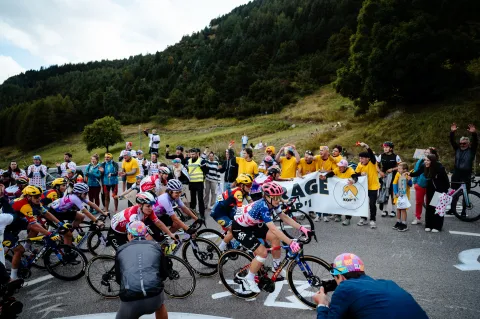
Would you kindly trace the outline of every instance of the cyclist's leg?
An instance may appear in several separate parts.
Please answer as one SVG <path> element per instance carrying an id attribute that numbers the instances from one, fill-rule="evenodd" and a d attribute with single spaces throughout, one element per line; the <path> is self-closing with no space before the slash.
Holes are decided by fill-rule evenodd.
<path id="1" fill-rule="evenodd" d="M 225 229 L 227 229 L 227 233 L 224 238 L 222 242 L 220 243 L 219 248 L 222 252 L 223 251 L 225 250 L 228 244 L 233 238 L 232 230 L 231 229 L 232 224 L 232 220 L 230 217 L 226 216 L 222 216 L 218 217 L 213 217 L 216 222 Z"/>

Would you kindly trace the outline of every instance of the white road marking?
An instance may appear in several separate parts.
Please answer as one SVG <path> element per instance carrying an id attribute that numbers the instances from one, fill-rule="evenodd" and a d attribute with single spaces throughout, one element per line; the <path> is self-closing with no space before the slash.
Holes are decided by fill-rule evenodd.
<path id="1" fill-rule="evenodd" d="M 467 271 L 480 270 L 480 263 L 478 262 L 478 258 L 480 255 L 480 248 L 474 248 L 476 249 L 471 249 L 463 251 L 459 253 L 458 258 L 460 260 L 461 264 L 455 265 L 453 266 L 462 271 Z"/>
<path id="2" fill-rule="evenodd" d="M 187 313 L 173 312 L 169 312 L 167 316 L 171 319 L 231 319 L 231 318 L 215 316 Z M 60 317 L 55 319 L 115 319 L 117 313 L 100 313 L 96 314 L 91 314 L 78 316 L 64 317 Z M 144 319 L 154 319 L 156 314 L 151 314 L 149 315 L 145 315 L 139 318 Z"/>
<path id="3" fill-rule="evenodd" d="M 47 275 L 37 278 L 33 280 L 28 281 L 24 283 L 24 287 L 31 286 L 44 281 L 49 280 L 53 278 L 54 278 L 51 274 Z"/>
<path id="4" fill-rule="evenodd" d="M 480 237 L 480 233 L 463 232 L 459 231 L 449 231 L 450 234 L 464 235 L 469 236 L 476 236 Z"/>

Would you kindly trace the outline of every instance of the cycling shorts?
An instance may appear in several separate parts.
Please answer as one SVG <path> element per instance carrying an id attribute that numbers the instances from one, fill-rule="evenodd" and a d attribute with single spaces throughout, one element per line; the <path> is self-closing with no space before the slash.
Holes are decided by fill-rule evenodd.
<path id="1" fill-rule="evenodd" d="M 117 251 L 120 246 L 125 244 L 129 241 L 128 240 L 127 234 L 123 234 L 117 232 L 111 228 L 109 228 L 107 235 L 107 243 L 109 244 Z"/>
<path id="2" fill-rule="evenodd" d="M 254 226 L 248 227 L 244 227 L 240 225 L 235 221 L 233 221 L 232 226 L 233 237 L 241 243 L 245 248 L 255 251 L 262 243 L 259 239 L 265 240 L 266 236 L 268 232 L 268 227 L 264 224 L 258 224 Z"/>
<path id="3" fill-rule="evenodd" d="M 4 236 L 3 242 L 3 246 L 8 248 L 11 249 L 12 249 L 18 246 L 18 242 L 19 238 L 18 233 L 20 232 L 10 231 L 5 231 Z"/>
<path id="4" fill-rule="evenodd" d="M 233 221 L 230 217 L 226 216 L 219 216 L 221 217 L 213 218 L 218 224 L 224 228 L 227 228 L 231 226 Z"/>
<path id="5" fill-rule="evenodd" d="M 103 185 L 103 190 L 104 194 L 110 194 L 111 191 L 113 196 L 114 194 L 114 196 L 118 194 L 118 184 L 113 184 L 115 185 Z"/>
<path id="6" fill-rule="evenodd" d="M 147 229 L 149 233 L 155 241 L 160 242 L 162 242 L 165 238 L 165 236 L 161 230 L 156 226 L 154 222 L 153 222 L 149 219 L 148 219 L 144 221 L 144 222 L 147 227 Z M 160 219 L 167 227 L 172 226 L 173 222 L 169 216 L 165 215 L 162 215 Z M 170 220 L 170 222 L 167 221 Z"/>

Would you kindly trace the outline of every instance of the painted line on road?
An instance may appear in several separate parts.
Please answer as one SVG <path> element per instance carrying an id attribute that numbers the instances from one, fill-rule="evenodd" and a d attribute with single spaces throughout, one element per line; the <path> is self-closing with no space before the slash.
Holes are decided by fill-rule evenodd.
<path id="1" fill-rule="evenodd" d="M 480 233 L 463 232 L 459 231 L 449 231 L 450 234 L 464 235 L 469 236 L 476 236 L 480 237 Z"/>
<path id="2" fill-rule="evenodd" d="M 55 278 L 51 275 L 47 275 L 40 277 L 33 280 L 28 281 L 24 283 L 24 287 L 31 286 L 44 281 L 49 280 L 53 278 Z"/>
<path id="3" fill-rule="evenodd" d="M 168 312 L 168 317 L 171 319 L 190 319 L 188 318 L 197 319 L 231 319 L 231 318 L 215 316 L 198 314 L 189 313 L 173 312 Z M 78 316 L 64 317 L 56 318 L 59 319 L 115 319 L 117 312 L 113 313 L 103 313 L 83 315 Z M 145 315 L 140 318 L 144 319 L 154 319 L 156 314 L 151 314 L 149 315 Z"/>

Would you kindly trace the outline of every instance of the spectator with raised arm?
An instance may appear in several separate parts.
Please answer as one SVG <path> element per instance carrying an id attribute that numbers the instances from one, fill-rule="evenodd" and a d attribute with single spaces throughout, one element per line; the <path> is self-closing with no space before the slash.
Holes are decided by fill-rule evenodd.
<path id="1" fill-rule="evenodd" d="M 154 129 L 149 134 L 148 129 L 144 129 L 144 133 L 149 139 L 149 154 L 156 153 L 158 153 L 160 142 L 160 137 L 157 133 L 157 131 L 158 130 Z"/>
<path id="2" fill-rule="evenodd" d="M 275 157 L 275 161 L 280 164 L 282 170 L 281 173 L 281 178 L 288 179 L 295 178 L 296 176 L 297 166 L 301 159 L 296 149 L 295 145 L 287 143 L 281 148 Z M 281 156 L 283 152 L 284 156 Z"/>
<path id="3" fill-rule="evenodd" d="M 58 172 L 61 176 L 61 177 L 65 177 L 67 174 L 67 170 L 71 170 L 76 171 L 76 163 L 71 160 L 73 156 L 72 155 L 72 154 L 67 152 L 67 153 L 64 154 L 64 161 L 62 164 L 58 163 L 56 163 L 57 168 Z"/>

